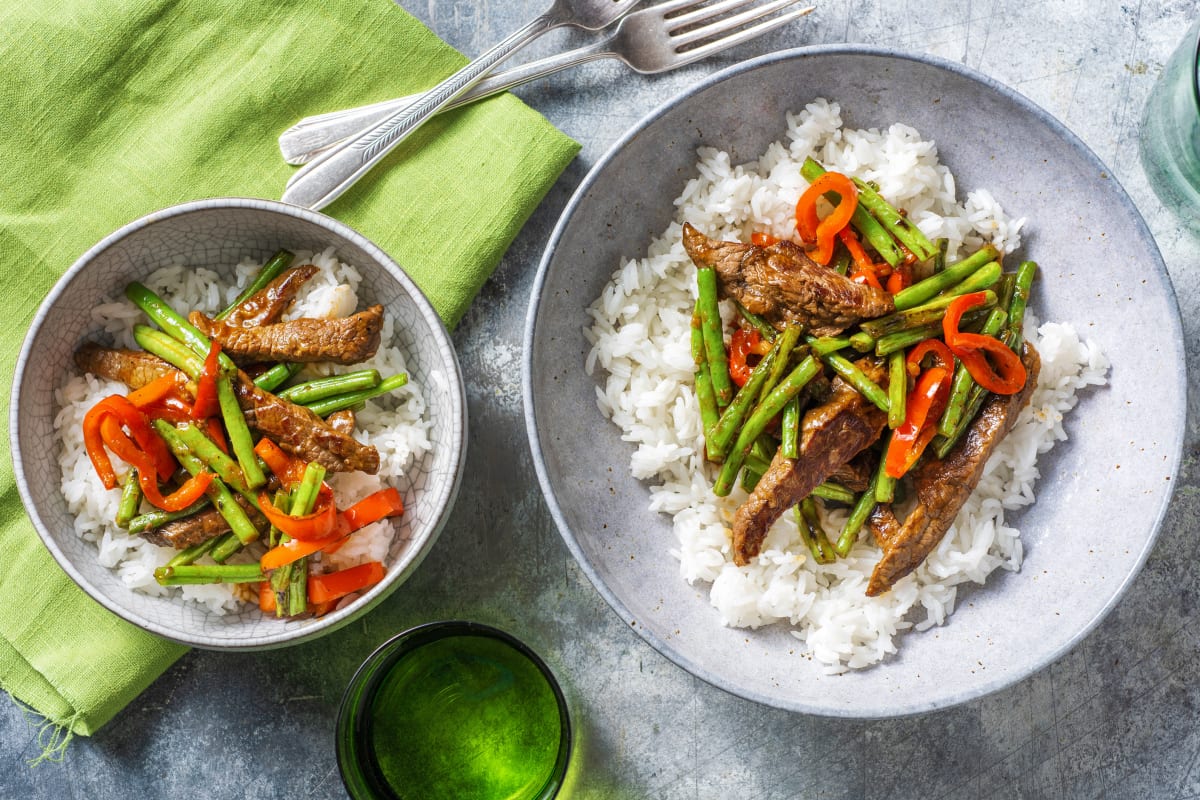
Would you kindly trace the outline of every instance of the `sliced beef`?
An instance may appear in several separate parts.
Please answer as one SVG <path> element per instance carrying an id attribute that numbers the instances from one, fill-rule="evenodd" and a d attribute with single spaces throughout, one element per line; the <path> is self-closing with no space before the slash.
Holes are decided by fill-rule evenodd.
<path id="1" fill-rule="evenodd" d="M 862 492 L 867 488 L 877 464 L 875 463 L 876 459 L 871 458 L 869 454 L 861 453 L 836 469 L 827 479 L 838 483 L 855 492 Z"/>
<path id="2" fill-rule="evenodd" d="M 107 348 L 91 342 L 86 342 L 74 353 L 74 361 L 81 370 L 102 377 L 124 383 L 132 389 L 137 389 L 162 376 L 177 373 L 175 367 L 154 355 L 143 351 Z"/>
<path id="3" fill-rule="evenodd" d="M 303 265 L 286 270 L 260 290 L 235 307 L 223 320 L 229 326 L 254 327 L 277 322 L 304 284 L 317 273 L 318 268 L 312 265 Z"/>
<path id="4" fill-rule="evenodd" d="M 349 317 L 332 319 L 304 318 L 249 328 L 233 325 L 224 320 L 216 321 L 195 310 L 189 316 L 190 322 L 204 333 L 220 342 L 223 351 L 239 363 L 264 361 L 323 362 L 353 364 L 374 356 L 380 344 L 383 315 L 382 306 L 376 305 Z"/>
<path id="5" fill-rule="evenodd" d="M 356 419 L 354 411 L 350 409 L 345 409 L 333 413 L 325 418 L 325 422 L 335 430 L 346 435 L 352 435 L 355 429 L 356 423 Z"/>
<path id="6" fill-rule="evenodd" d="M 307 462 L 316 461 L 331 471 L 362 471 L 374 474 L 379 468 L 379 453 L 374 447 L 360 443 L 349 434 L 339 431 L 308 409 L 277 397 L 257 387 L 243 373 L 235 387 L 241 408 L 250 427 L 277 442 L 282 449 Z"/>
<path id="7" fill-rule="evenodd" d="M 185 549 L 205 542 L 230 530 L 229 524 L 216 508 L 208 508 L 191 516 L 171 522 L 159 528 L 141 533 L 142 537 L 159 546 L 173 547 L 177 549 Z M 245 499 L 235 494 L 235 499 L 246 513 L 255 527 L 261 530 L 266 529 L 267 519 Z"/>
<path id="8" fill-rule="evenodd" d="M 808 411 L 801 424 L 799 459 L 787 459 L 779 451 L 749 498 L 735 513 L 733 528 L 734 562 L 746 566 L 759 552 L 770 526 L 787 510 L 809 495 L 813 489 L 864 449 L 877 441 L 887 422 L 886 414 L 839 377 L 832 382 L 832 394 L 827 402 Z M 856 363 L 875 381 L 882 380 L 885 370 L 881 360 L 869 356 Z"/>
<path id="9" fill-rule="evenodd" d="M 959 511 L 979 482 L 988 459 L 1028 402 L 1037 382 L 1041 361 L 1032 345 L 1025 343 L 1022 359 L 1027 369 L 1027 383 L 1020 392 L 1007 396 L 994 396 L 987 401 L 958 444 L 943 460 L 933 459 L 920 463 L 913 472 L 913 484 L 918 502 L 900 528 L 881 542 L 884 552 L 869 581 L 866 595 L 875 596 L 886 591 L 917 567 L 938 544 L 952 524 Z"/>
<path id="10" fill-rule="evenodd" d="M 873 536 L 876 545 L 882 549 L 886 549 L 890 543 L 900 531 L 901 525 L 890 504 L 877 504 L 867 519 L 867 525 Z"/>
<path id="11" fill-rule="evenodd" d="M 799 323 L 816 336 L 834 335 L 860 321 L 886 315 L 895 310 L 891 297 L 883 291 L 852 281 L 829 268 L 812 261 L 799 246 L 788 242 L 779 242 L 768 247 L 713 240 L 686 223 L 683 229 L 683 243 L 689 255 L 698 267 L 710 267 L 716 270 L 723 294 L 736 300 L 749 310 L 764 317 L 777 327 Z"/>

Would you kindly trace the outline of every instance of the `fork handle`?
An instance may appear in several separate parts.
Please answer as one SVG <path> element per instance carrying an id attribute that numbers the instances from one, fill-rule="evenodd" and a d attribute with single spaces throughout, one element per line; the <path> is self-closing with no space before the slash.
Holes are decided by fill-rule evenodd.
<path id="1" fill-rule="evenodd" d="M 317 210 L 325 207 L 342 194 L 394 148 L 440 110 L 479 81 L 497 65 L 515 51 L 546 32 L 566 22 L 553 10 L 528 23 L 423 95 L 409 107 L 392 113 L 372 128 L 338 146 L 297 172 L 289 182 L 282 197 L 283 201 Z"/>
<path id="2" fill-rule="evenodd" d="M 394 114 L 407 108 L 422 97 L 420 93 L 353 108 L 305 117 L 279 136 L 279 146 L 286 162 L 298 165 L 307 163 L 323 151 L 351 136 L 364 132 Z M 592 60 L 616 56 L 610 46 L 615 34 L 610 34 L 595 43 L 536 61 L 486 77 L 442 107 L 439 112 L 456 108 Z"/>

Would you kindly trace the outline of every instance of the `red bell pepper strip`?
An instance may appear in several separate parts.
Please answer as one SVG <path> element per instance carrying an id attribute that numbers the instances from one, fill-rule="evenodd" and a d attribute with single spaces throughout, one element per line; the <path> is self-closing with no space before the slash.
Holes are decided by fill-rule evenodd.
<path id="1" fill-rule="evenodd" d="M 404 509 L 403 502 L 398 491 L 390 487 L 374 493 L 342 512 L 342 516 L 350 526 L 350 530 L 354 531 L 387 517 L 402 514 Z"/>
<path id="2" fill-rule="evenodd" d="M 983 388 L 1000 395 L 1010 395 L 1019 392 L 1024 386 L 1027 379 L 1027 371 L 1019 356 L 1002 342 L 990 336 L 959 331 L 958 327 L 964 312 L 985 304 L 985 295 L 982 291 L 957 297 L 948 307 L 943 320 L 943 333 L 947 346 L 962 362 L 973 379 Z"/>
<path id="3" fill-rule="evenodd" d="M 886 286 L 886 290 L 891 294 L 896 294 L 912 284 L 912 267 L 908 262 L 904 262 L 897 267 L 888 278 Z"/>
<path id="4" fill-rule="evenodd" d="M 267 465 L 286 488 L 290 488 L 301 481 L 306 467 L 305 463 L 293 457 L 284 451 L 271 439 L 264 437 L 255 446 L 254 451 Z"/>
<path id="5" fill-rule="evenodd" d="M 291 539 L 267 551 L 260 560 L 260 567 L 265 572 L 295 561 L 305 556 L 321 551 L 332 552 L 335 547 L 345 540 L 349 533 L 348 526 L 339 515 L 333 533 L 324 539 L 308 541 L 296 539 Z"/>
<path id="6" fill-rule="evenodd" d="M 374 585 L 383 579 L 385 571 L 381 562 L 368 562 L 363 564 L 336 572 L 309 576 L 307 589 L 309 599 L 315 606 L 337 600 L 351 593 Z"/>
<path id="7" fill-rule="evenodd" d="M 741 328 L 736 328 L 732 336 L 729 358 L 729 370 L 731 379 L 740 387 L 745 385 L 754 367 L 748 363 L 748 356 L 753 353 L 762 356 L 766 355 L 770 350 L 771 344 L 764 341 L 757 330 L 748 331 Z"/>
<path id="8" fill-rule="evenodd" d="M 885 473 L 893 478 L 900 478 L 914 465 L 936 432 L 937 423 L 948 399 L 952 370 L 937 366 L 924 371 L 919 377 L 915 386 L 906 399 L 906 416 L 902 425 L 893 432 L 885 458 Z"/>
<path id="9" fill-rule="evenodd" d="M 853 229 L 848 226 L 838 232 L 838 237 L 846 247 L 859 271 L 868 270 L 875 273 L 875 265 L 863 247 Z"/>
<path id="10" fill-rule="evenodd" d="M 872 268 L 857 268 L 849 276 L 851 281 L 873 287 L 883 292 L 883 287 L 879 281 L 877 276 Z"/>
<path id="11" fill-rule="evenodd" d="M 271 613 L 275 612 L 277 604 L 275 593 L 271 588 L 269 581 L 263 581 L 258 584 L 258 597 L 260 610 L 265 613 Z"/>
<path id="12" fill-rule="evenodd" d="M 921 363 L 927 356 L 932 355 L 936 364 L 932 366 L 937 366 L 952 372 L 954 365 L 954 355 L 944 343 L 937 339 L 926 339 L 911 348 L 906 357 L 906 369 L 912 377 L 916 377 L 921 369 Z"/>
<path id="13" fill-rule="evenodd" d="M 206 422 L 206 431 L 208 435 L 222 452 L 229 456 L 230 451 L 221 420 L 219 416 L 210 416 Z"/>
<path id="14" fill-rule="evenodd" d="M 335 530 L 338 518 L 332 491 L 326 483 L 321 485 L 315 509 L 312 513 L 300 516 L 292 516 L 275 508 L 270 498 L 265 492 L 261 492 L 258 497 L 262 512 L 274 526 L 294 539 L 305 541 L 314 541 L 328 538 Z"/>
<path id="15" fill-rule="evenodd" d="M 127 400 L 138 409 L 142 409 L 148 405 L 160 402 L 179 387 L 181 373 L 171 373 L 157 378 L 146 385 L 129 393 Z"/>
<path id="16" fill-rule="evenodd" d="M 111 415 L 98 403 L 90 409 L 85 416 L 82 427 L 85 446 L 86 451 L 98 476 L 106 489 L 113 489 L 118 485 L 114 469 L 105 449 L 101 428 L 101 422 Z"/>
<path id="17" fill-rule="evenodd" d="M 177 466 L 173 456 L 166 444 L 151 427 L 146 416 L 125 397 L 118 395 L 109 395 L 96 405 L 101 408 L 101 413 L 106 412 L 117 418 L 118 422 L 127 429 L 139 448 L 151 457 L 153 464 L 152 473 L 157 473 L 159 480 L 167 480 L 174 472 Z"/>
<path id="18" fill-rule="evenodd" d="M 756 232 L 751 233 L 751 243 L 760 247 L 767 247 L 776 243 L 780 240 L 778 238 L 764 232 Z"/>
<path id="19" fill-rule="evenodd" d="M 172 395 L 167 395 L 159 401 L 142 406 L 140 410 L 150 419 L 163 419 L 175 424 L 187 423 L 192 421 L 192 410 L 191 405 Z"/>
<path id="20" fill-rule="evenodd" d="M 214 477 L 212 473 L 206 472 L 192 477 L 173 493 L 165 496 L 161 494 L 156 477 L 154 458 L 138 447 L 125 433 L 114 414 L 107 414 L 101 419 L 100 429 L 104 444 L 123 460 L 137 468 L 139 485 L 146 499 L 153 505 L 165 511 L 179 511 L 196 502 L 208 489 Z"/>
<path id="21" fill-rule="evenodd" d="M 217 379 L 220 368 L 220 344 L 214 339 L 211 343 L 210 348 L 204 363 L 204 368 L 198 380 L 195 401 L 192 408 L 192 419 L 200 420 L 217 415 L 220 411 L 217 393 Z"/>
<path id="22" fill-rule="evenodd" d="M 797 228 L 805 242 L 815 242 L 815 248 L 809 255 L 818 263 L 826 265 L 832 260 L 836 235 L 848 225 L 858 203 L 858 189 L 846 175 L 831 171 L 824 173 L 813 182 L 798 200 L 795 212 Z M 818 199 L 826 193 L 831 191 L 839 194 L 841 199 L 830 214 L 819 221 L 816 206 Z"/>

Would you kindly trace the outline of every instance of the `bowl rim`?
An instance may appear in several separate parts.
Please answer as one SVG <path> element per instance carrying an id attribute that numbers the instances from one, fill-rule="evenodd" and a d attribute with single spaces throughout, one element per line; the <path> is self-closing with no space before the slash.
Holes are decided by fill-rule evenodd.
<path id="1" fill-rule="evenodd" d="M 1014 89 L 966 65 L 936 56 L 884 46 L 861 44 L 832 44 L 790 48 L 739 62 L 685 88 L 641 117 L 594 163 L 565 206 L 547 242 L 532 288 L 523 341 L 522 388 L 527 434 L 537 476 L 548 507 L 563 540 L 588 579 L 613 610 L 653 649 L 692 675 L 735 696 L 784 710 L 844 719 L 882 719 L 909 716 L 952 707 L 1006 688 L 1032 676 L 1073 649 L 1116 607 L 1142 569 L 1155 544 L 1175 490 L 1183 450 L 1186 410 L 1180 414 L 1169 465 L 1170 486 L 1158 507 L 1147 538 L 1133 565 L 1102 609 L 1054 651 L 1023 668 L 984 679 L 965 690 L 929 701 L 917 701 L 896 705 L 878 701 L 863 709 L 850 709 L 776 698 L 731 683 L 680 652 L 646 626 L 635 624 L 636 618 L 597 572 L 572 531 L 551 482 L 536 421 L 537 400 L 532 386 L 533 354 L 539 312 L 551 262 L 570 221 L 604 171 L 628 145 L 659 118 L 691 98 L 726 80 L 779 62 L 823 56 L 854 56 L 913 62 L 950 72 L 997 93 L 1036 118 L 1101 172 L 1106 174 L 1140 234 L 1150 245 L 1148 254 L 1166 295 L 1179 336 L 1176 344 L 1182 354 L 1182 325 L 1177 298 L 1162 256 L 1142 215 L 1120 182 L 1089 146 L 1050 113 Z M 1181 357 L 1176 393 L 1184 399 L 1187 393 L 1186 364 Z M 887 668 L 886 662 L 872 668 Z"/>
<path id="2" fill-rule="evenodd" d="M 86 250 L 56 282 L 39 306 L 22 342 L 10 391 L 9 442 L 17 488 L 27 515 L 43 543 L 58 564 L 92 599 L 130 624 L 174 642 L 188 646 L 221 651 L 255 651 L 302 643 L 340 628 L 375 607 L 407 579 L 433 547 L 452 512 L 461 484 L 468 442 L 465 385 L 461 367 L 447 329 L 424 293 L 398 264 L 376 244 L 346 224 L 320 212 L 279 201 L 245 197 L 224 197 L 195 200 L 165 207 L 128 222 Z M 403 561 L 390 565 L 384 580 L 367 591 L 358 601 L 300 627 L 269 634 L 248 636 L 244 641 L 230 642 L 201 635 L 185 634 L 146 618 L 117 603 L 90 583 L 58 546 L 35 505 L 26 477 L 20 443 L 19 395 L 36 338 L 53 306 L 74 280 L 97 256 L 128 236 L 163 220 L 212 209 L 247 209 L 270 212 L 307 221 L 353 243 L 378 263 L 408 294 L 431 329 L 443 364 L 447 367 L 451 407 L 447 416 L 460 422 L 451 428 L 452 436 L 448 446 L 453 452 L 455 467 L 450 481 L 434 496 L 439 510 L 430 524 L 427 542 Z"/>

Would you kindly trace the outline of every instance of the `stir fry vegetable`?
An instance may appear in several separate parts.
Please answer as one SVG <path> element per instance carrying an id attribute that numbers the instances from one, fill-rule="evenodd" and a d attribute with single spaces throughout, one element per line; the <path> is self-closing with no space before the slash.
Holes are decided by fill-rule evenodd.
<path id="1" fill-rule="evenodd" d="M 808 456 L 814 427 L 846 405 L 845 398 L 825 404 L 824 393 L 805 390 L 834 376 L 859 395 L 859 414 L 849 427 L 878 425 L 861 454 L 872 465 L 855 492 L 818 477 L 809 495 L 795 500 L 794 518 L 805 548 L 819 564 L 848 554 L 877 505 L 898 502 L 906 492 L 906 477 L 923 460 L 946 457 L 973 421 L 988 396 L 1020 393 L 1029 378 L 1021 358 L 1021 328 L 1037 264 L 1025 261 L 1015 273 L 1004 273 L 1000 250 L 988 243 L 955 263 L 947 264 L 948 241 L 933 242 L 871 185 L 825 169 L 810 159 L 801 171 L 810 184 L 797 201 L 795 244 L 805 248 L 811 260 L 860 284 L 890 301 L 865 318 L 808 333 L 785 314 L 766 319 L 736 302 L 737 326 L 728 333 L 719 327 L 722 272 L 697 259 L 697 304 L 690 338 L 707 459 L 718 466 L 712 492 L 725 497 L 739 483 L 754 493 L 770 472 L 780 472 L 772 481 L 786 481 Z M 827 537 L 821 525 L 821 506 L 830 503 L 845 505 L 850 513 L 836 537 Z M 761 230 L 751 237 L 755 247 L 772 247 L 778 240 Z M 732 387 L 723 399 L 719 387 Z"/>

